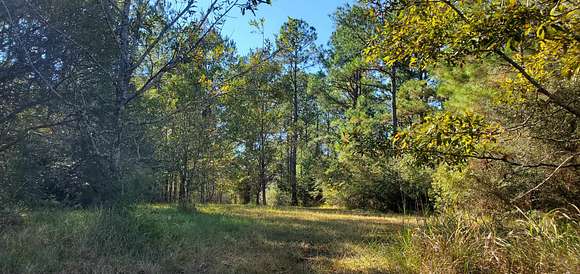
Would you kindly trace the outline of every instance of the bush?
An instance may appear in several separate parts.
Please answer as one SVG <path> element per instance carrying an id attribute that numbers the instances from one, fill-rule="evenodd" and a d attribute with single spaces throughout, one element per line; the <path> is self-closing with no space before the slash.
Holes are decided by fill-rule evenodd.
<path id="1" fill-rule="evenodd" d="M 344 207 L 355 209 L 366 209 L 387 212 L 397 212 L 420 211 L 431 208 L 427 195 L 430 187 L 430 169 L 409 165 L 409 158 L 382 159 L 379 163 L 372 158 L 364 156 L 354 156 L 334 163 L 326 173 L 327 178 L 322 183 L 325 200 L 328 205 Z"/>
<path id="2" fill-rule="evenodd" d="M 5 228 L 19 225 L 23 223 L 23 219 L 21 215 L 17 212 L 13 210 L 4 209 L 4 210 L 0 209 L 0 231 L 1 231 Z"/>
<path id="3" fill-rule="evenodd" d="M 289 206 L 291 201 L 289 193 L 286 191 L 281 190 L 277 185 L 275 185 L 268 188 L 266 194 L 266 198 L 269 204 L 276 206 Z"/>
<path id="4" fill-rule="evenodd" d="M 436 209 L 442 212 L 451 211 L 457 208 L 467 209 L 469 205 L 466 201 L 468 201 L 467 179 L 466 176 L 468 170 L 466 168 L 462 169 L 453 169 L 445 164 L 440 164 L 435 170 L 432 176 L 432 192 L 430 196 L 434 203 Z"/>

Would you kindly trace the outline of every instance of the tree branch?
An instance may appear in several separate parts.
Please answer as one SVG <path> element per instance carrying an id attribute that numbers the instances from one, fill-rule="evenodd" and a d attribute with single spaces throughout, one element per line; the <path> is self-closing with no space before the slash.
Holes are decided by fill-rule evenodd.
<path id="1" fill-rule="evenodd" d="M 518 200 L 539 188 L 556 174 L 557 171 L 564 166 L 565 162 L 566 163 L 575 157 L 577 155 L 572 155 L 564 160 L 563 162 L 559 164 L 553 172 L 545 179 L 539 184 L 524 193 L 523 193 L 511 201 L 514 202 Z"/>
<path id="2" fill-rule="evenodd" d="M 529 82 L 536 88 L 538 92 L 548 97 L 552 102 L 578 117 L 580 117 L 580 109 L 577 108 L 564 101 L 563 99 L 551 93 L 526 71 L 525 68 L 516 62 L 501 50 L 499 49 L 494 49 L 493 52 L 499 56 L 507 62 L 513 67 Z M 471 24 L 470 20 L 466 16 L 461 10 L 448 0 L 440 0 L 438 1 L 444 3 L 456 12 L 459 17 L 467 24 Z"/>
<path id="3" fill-rule="evenodd" d="M 189 0 L 185 8 L 176 15 L 174 19 L 161 30 L 154 41 L 149 45 L 143 53 L 137 60 L 130 69 L 132 71 L 139 67 L 145 59 L 157 45 L 165 36 L 166 34 L 184 14 L 188 12 L 193 5 L 194 1 Z M 218 0 L 214 0 L 211 6 L 213 7 Z"/>

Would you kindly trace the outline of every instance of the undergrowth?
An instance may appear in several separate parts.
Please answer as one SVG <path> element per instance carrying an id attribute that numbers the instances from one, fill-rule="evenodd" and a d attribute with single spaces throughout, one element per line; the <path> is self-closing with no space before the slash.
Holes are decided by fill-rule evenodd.
<path id="1" fill-rule="evenodd" d="M 397 258 L 399 264 L 410 272 L 425 273 L 580 273 L 580 211 L 573 212 L 561 210 L 556 210 L 546 213 L 533 212 L 525 213 L 518 209 L 517 217 L 513 215 L 500 218 L 488 216 L 474 216 L 464 213 L 446 214 L 430 218 L 425 224 L 418 228 L 405 230 L 399 237 L 398 246 L 400 254 Z"/>

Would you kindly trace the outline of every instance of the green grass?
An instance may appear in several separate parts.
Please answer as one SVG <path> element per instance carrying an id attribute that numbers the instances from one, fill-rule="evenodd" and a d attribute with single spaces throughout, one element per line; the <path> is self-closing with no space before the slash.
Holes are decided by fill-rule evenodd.
<path id="1" fill-rule="evenodd" d="M 4 228 L 0 233 L 0 271 L 4 273 L 116 273 L 120 272 L 129 273 L 368 273 L 407 272 L 399 266 L 395 244 L 404 226 L 412 226 L 417 223 L 415 218 L 361 212 L 332 209 L 284 208 L 254 207 L 231 205 L 201 205 L 196 213 L 186 213 L 167 205 L 148 205 L 121 212 L 102 210 L 66 210 L 34 211 L 24 215 L 24 223 Z"/>

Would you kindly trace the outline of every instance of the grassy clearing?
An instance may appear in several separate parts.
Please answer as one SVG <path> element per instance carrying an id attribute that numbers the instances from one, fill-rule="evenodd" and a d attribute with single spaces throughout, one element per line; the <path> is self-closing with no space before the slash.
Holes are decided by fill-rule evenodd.
<path id="1" fill-rule="evenodd" d="M 393 247 L 404 227 L 417 224 L 415 218 L 331 209 L 281 208 L 251 207 L 228 205 L 213 205 L 201 206 L 196 213 L 184 213 L 171 206 L 163 205 L 149 205 L 122 212 L 101 210 L 60 210 L 29 212 L 21 224 L 4 228 L 0 237 L 0 271 L 4 273 L 45 273 L 49 272 L 72 273 L 109 273 L 113 272 L 146 273 L 361 273 L 401 272 L 409 271 L 400 267 L 398 250 Z"/>

